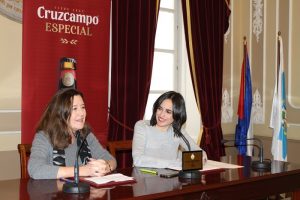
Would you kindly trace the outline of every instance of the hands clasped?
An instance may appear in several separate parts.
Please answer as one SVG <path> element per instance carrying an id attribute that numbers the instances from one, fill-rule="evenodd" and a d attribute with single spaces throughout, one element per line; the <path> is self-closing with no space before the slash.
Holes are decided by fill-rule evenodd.
<path id="1" fill-rule="evenodd" d="M 89 176 L 103 176 L 111 171 L 110 168 L 108 161 L 106 161 L 102 159 L 97 160 L 92 158 L 91 157 L 89 161 L 84 167 L 88 172 Z"/>

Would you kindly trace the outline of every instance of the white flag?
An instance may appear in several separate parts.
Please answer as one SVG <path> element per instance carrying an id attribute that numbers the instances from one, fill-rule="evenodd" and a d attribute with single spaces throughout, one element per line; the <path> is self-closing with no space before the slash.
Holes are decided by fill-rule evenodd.
<path id="1" fill-rule="evenodd" d="M 277 66 L 276 74 L 274 92 L 272 108 L 270 123 L 270 127 L 273 128 L 272 150 L 271 150 L 274 160 L 287 161 L 287 136 L 286 113 L 286 102 L 285 83 L 285 79 L 283 53 L 283 48 L 282 39 L 280 35 L 278 37 L 278 52 L 277 56 L 279 56 L 279 62 L 277 63 L 278 67 Z"/>

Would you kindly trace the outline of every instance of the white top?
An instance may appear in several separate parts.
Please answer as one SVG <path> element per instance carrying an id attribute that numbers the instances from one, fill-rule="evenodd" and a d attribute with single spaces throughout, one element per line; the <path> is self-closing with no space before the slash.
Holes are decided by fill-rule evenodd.
<path id="1" fill-rule="evenodd" d="M 172 126 L 165 132 L 160 131 L 159 129 L 154 126 L 150 126 L 150 121 L 142 120 L 136 123 L 134 129 L 134 134 L 133 139 L 132 150 L 133 162 L 134 166 L 143 167 L 168 168 L 181 167 L 181 150 L 185 150 L 188 151 L 188 147 L 182 138 L 174 136 L 174 132 Z M 183 129 L 181 131 L 189 142 L 192 150 L 202 150 L 191 138 Z M 205 152 L 202 154 L 206 156 Z"/>

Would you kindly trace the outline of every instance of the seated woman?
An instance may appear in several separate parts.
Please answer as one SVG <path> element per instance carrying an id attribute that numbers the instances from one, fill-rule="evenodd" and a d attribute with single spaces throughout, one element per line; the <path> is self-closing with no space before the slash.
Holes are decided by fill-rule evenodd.
<path id="1" fill-rule="evenodd" d="M 31 178 L 36 179 L 56 179 L 66 177 L 74 177 L 74 165 L 78 148 L 81 147 L 78 158 L 80 167 L 79 168 L 79 176 L 102 176 L 110 172 L 116 168 L 116 159 L 110 155 L 108 151 L 101 146 L 99 142 L 86 123 L 86 111 L 82 93 L 74 89 L 65 89 L 60 91 L 52 98 L 42 116 L 36 130 L 36 134 L 32 144 L 31 153 L 28 165 L 28 171 Z"/>
<path id="2" fill-rule="evenodd" d="M 190 150 L 200 150 L 200 148 L 189 136 L 182 128 L 182 126 L 186 121 L 186 111 L 184 99 L 181 94 L 173 91 L 169 91 L 161 95 L 154 103 L 152 116 L 150 121 L 141 120 L 136 123 L 134 128 L 134 132 L 132 149 L 132 153 L 134 166 L 141 167 L 170 168 L 177 167 L 181 167 L 181 154 L 180 147 L 187 151 L 189 150 L 187 143 L 183 139 L 182 135 L 186 138 L 190 146 Z M 206 153 L 203 150 L 203 161 L 207 159 Z"/>

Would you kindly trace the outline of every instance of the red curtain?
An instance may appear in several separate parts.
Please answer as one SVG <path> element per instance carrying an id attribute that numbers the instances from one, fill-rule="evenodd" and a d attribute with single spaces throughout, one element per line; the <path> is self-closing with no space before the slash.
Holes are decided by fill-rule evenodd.
<path id="1" fill-rule="evenodd" d="M 197 104 L 200 111 L 203 125 L 203 132 L 200 145 L 207 153 L 209 159 L 220 160 L 220 156 L 226 155 L 225 154 L 224 146 L 220 144 L 223 137 L 221 125 L 222 82 L 223 78 L 223 46 L 224 34 L 228 27 L 228 20 L 230 13 L 226 1 L 222 0 L 182 0 L 182 4 L 186 42 L 192 79 Z"/>
<path id="2" fill-rule="evenodd" d="M 135 123 L 139 120 L 143 118 L 150 87 L 153 61 L 155 35 L 157 23 L 159 4 L 159 0 L 136 1 L 128 0 L 112 0 L 112 46 L 111 79 L 111 96 L 109 114 L 110 112 L 109 123 L 109 135 L 108 139 L 111 141 L 119 140 L 132 139 L 133 135 L 133 128 Z M 118 166 L 121 167 L 132 165 L 127 161 L 131 154 L 126 156 L 122 155 L 122 158 L 118 158 Z"/>

